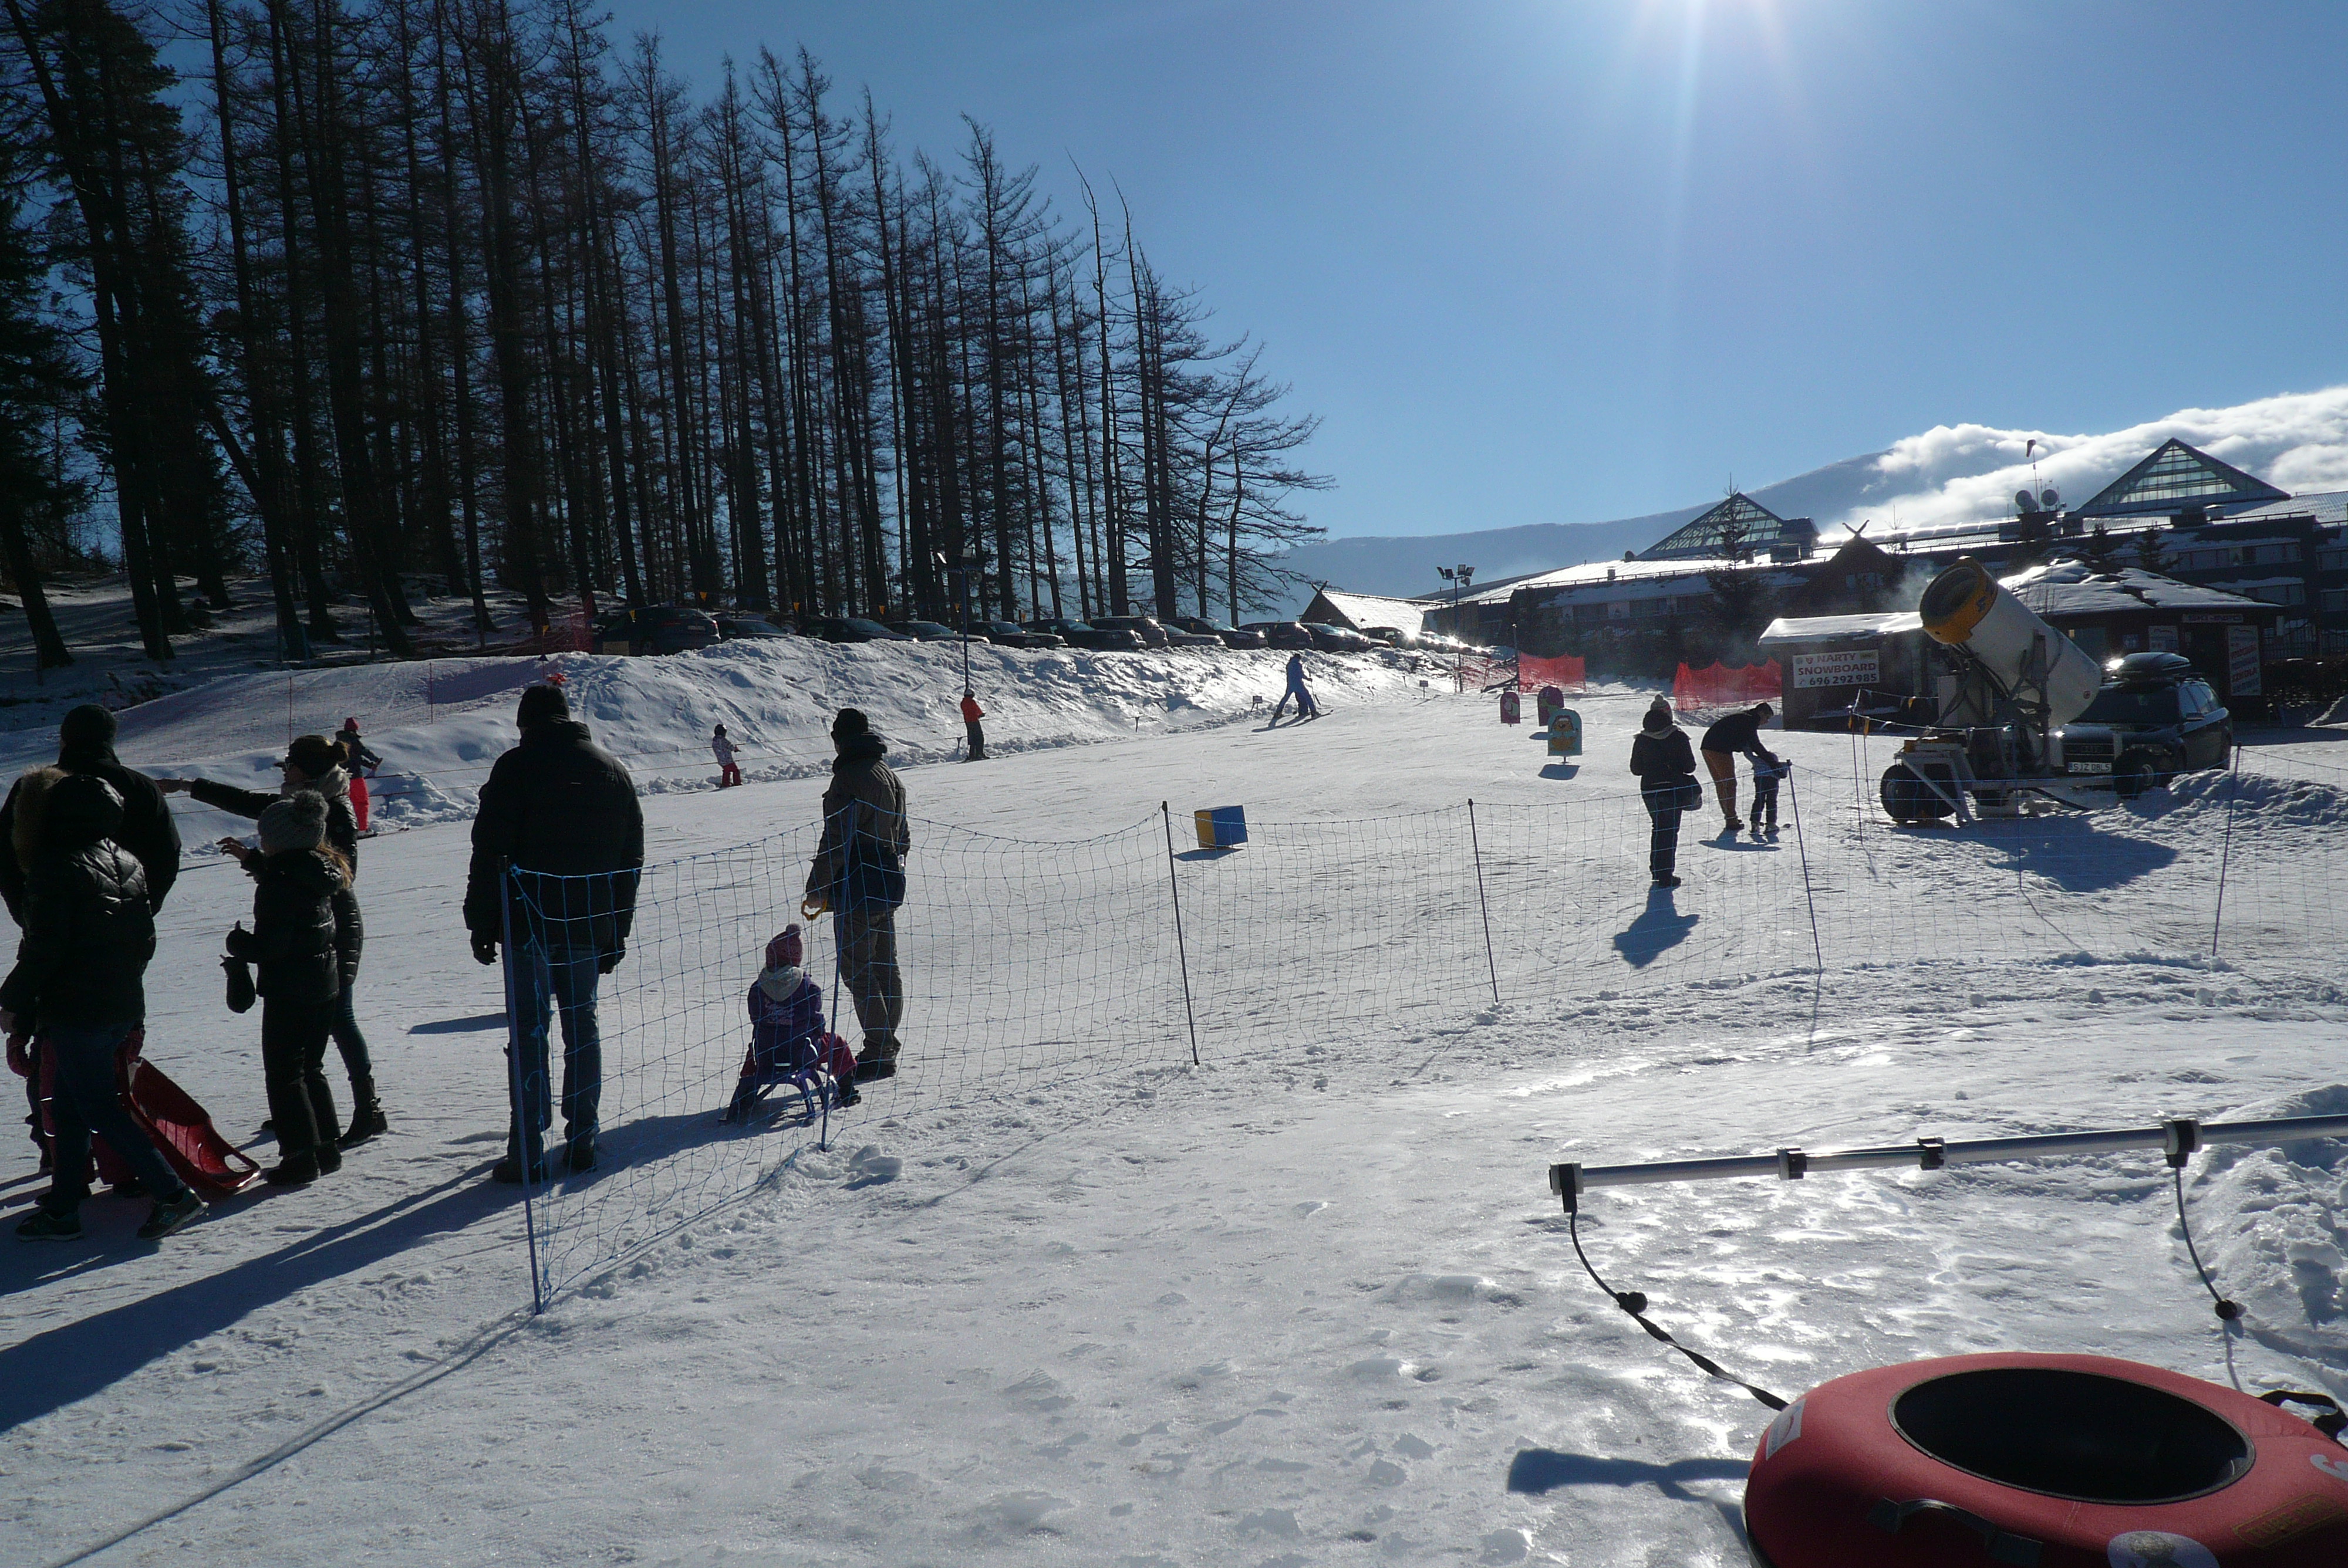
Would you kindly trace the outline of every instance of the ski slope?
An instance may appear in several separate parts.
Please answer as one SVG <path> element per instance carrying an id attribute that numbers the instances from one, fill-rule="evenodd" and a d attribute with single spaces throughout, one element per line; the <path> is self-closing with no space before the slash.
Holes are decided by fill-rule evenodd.
<path id="1" fill-rule="evenodd" d="M 181 1563 L 839 1564 L 1566 1563 L 1580 1568 L 1734 1568 L 1743 1466 L 1768 1413 L 1639 1334 L 1578 1271 L 1542 1178 L 1552 1159 L 1613 1161 L 2348 1107 L 2337 960 L 2344 794 L 2312 744 L 2299 782 L 2197 780 L 2139 804 L 2009 833 L 1893 833 L 1863 806 L 1884 743 L 1794 733 L 1803 817 L 1773 845 L 1702 838 L 1716 818 L 1691 813 L 1675 897 L 1650 898 L 1643 817 L 1624 831 L 1622 762 L 1644 693 L 1587 698 L 1588 754 L 1571 767 L 1405 671 L 1324 687 L 1327 719 L 1263 731 L 1241 686 L 1195 685 L 1179 719 L 1149 688 L 1025 670 L 981 684 L 1000 761 L 953 765 L 937 670 L 904 687 L 704 661 L 740 682 L 758 784 L 647 792 L 653 857 L 726 851 L 813 819 L 821 785 L 815 716 L 851 689 L 905 751 L 914 814 L 1004 838 L 1073 841 L 1198 806 L 1245 804 L 1260 842 L 1177 872 L 1209 984 L 1197 1068 L 1179 1016 L 1164 1018 L 1158 1058 L 1109 1071 L 933 1087 L 958 1040 L 942 1000 L 908 1029 L 909 1073 L 836 1122 L 830 1148 L 789 1120 L 737 1145 L 759 1179 L 530 1316 L 517 1194 L 485 1180 L 504 1137 L 501 991 L 456 928 L 466 856 L 462 805 L 366 846 L 369 950 L 360 994 L 393 1130 L 310 1190 L 238 1200 L 153 1252 L 129 1244 L 143 1204 L 94 1198 L 84 1247 L 0 1246 L 0 1536 L 8 1562 Z M 2249 1384 L 2347 1388 L 2341 1149 L 2330 1143 L 2202 1160 L 2190 1181 L 2197 1237 L 2250 1319 L 2228 1340 L 2188 1268 L 2158 1162 L 2133 1157 L 1600 1193 L 1582 1220 L 1594 1261 L 1684 1337 L 1781 1394 L 1880 1361 L 1993 1348 L 2096 1350 Z M 254 1022 L 221 1009 L 214 945 L 249 895 L 215 866 L 181 879 L 150 979 L 149 1052 L 242 1138 L 264 1115 Z M 1494 835 L 1497 1005 L 1453 915 L 1429 916 L 1384 868 L 1472 795 Z M 592 723 L 644 752 L 705 734 L 707 686 L 605 688 L 690 666 L 634 661 L 571 682 Z M 463 747 L 384 731 L 370 743 L 454 771 Z M 2208 956 L 2211 867 L 2232 877 L 2221 955 Z M 29 1144 L 0 1168 L 11 1217 L 33 1194 Z M 503 712 L 443 728 L 493 755 Z M 1351 854 L 1298 857 L 1287 823 Z M 1071 930 L 1128 917 L 1079 906 Z M 1828 972 L 1810 974 L 1812 902 Z"/>

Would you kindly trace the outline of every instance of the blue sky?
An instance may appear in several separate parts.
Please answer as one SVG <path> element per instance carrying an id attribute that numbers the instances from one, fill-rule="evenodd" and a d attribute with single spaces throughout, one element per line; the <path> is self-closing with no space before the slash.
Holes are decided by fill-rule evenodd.
<path id="1" fill-rule="evenodd" d="M 1267 363 L 1325 423 L 1310 460 L 1340 482 L 1310 509 L 1334 534 L 1416 534 L 1636 515 L 1762 484 L 1956 422 L 2082 433 L 2348 380 L 2342 62 L 2348 59 L 2348 5 L 1895 0 L 1257 0 L 743 3 L 622 0 L 615 34 L 658 26 L 672 67 L 705 91 L 723 56 L 806 43 L 850 95 L 869 83 L 903 147 L 954 151 L 967 111 L 1071 210 L 1070 158 L 1121 183 L 1160 270 L 1199 287 L 1222 327 L 1268 343 Z"/>

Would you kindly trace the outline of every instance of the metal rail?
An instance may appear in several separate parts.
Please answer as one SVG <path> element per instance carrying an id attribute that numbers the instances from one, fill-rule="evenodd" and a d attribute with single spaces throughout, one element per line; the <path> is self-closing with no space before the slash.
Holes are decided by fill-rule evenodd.
<path id="1" fill-rule="evenodd" d="M 2275 1144 L 2318 1137 L 2348 1136 L 2348 1114 L 2203 1123 L 2188 1118 L 2167 1121 L 2155 1127 L 1957 1141 L 1928 1137 L 1906 1143 L 1811 1153 L 1797 1148 L 1779 1149 L 1775 1154 L 1595 1166 L 1569 1162 L 1550 1165 L 1549 1184 L 1569 1210 L 1577 1209 L 1580 1194 L 1596 1187 L 1763 1177 L 1799 1180 L 1813 1173 L 1912 1166 L 1927 1171 L 1962 1163 L 1993 1163 L 2137 1149 L 2159 1149 L 2175 1166 L 2206 1143 Z"/>

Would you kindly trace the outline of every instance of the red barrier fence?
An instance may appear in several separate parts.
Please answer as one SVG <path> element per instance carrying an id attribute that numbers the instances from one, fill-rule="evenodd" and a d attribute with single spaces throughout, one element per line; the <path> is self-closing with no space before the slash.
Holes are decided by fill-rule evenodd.
<path id="1" fill-rule="evenodd" d="M 1547 658 L 1525 655 L 1512 661 L 1471 655 L 1457 664 L 1457 684 L 1459 691 L 1490 691 L 1507 688 L 1513 669 L 1517 690 L 1529 692 L 1552 684 L 1570 693 L 1586 692 L 1586 661 L 1575 655 Z"/>
<path id="2" fill-rule="evenodd" d="M 1782 695 L 1782 678 L 1779 664 L 1774 660 L 1757 665 L 1732 668 L 1715 663 L 1696 671 L 1681 663 L 1674 681 L 1673 705 L 1678 711 L 1716 711 L 1746 706 L 1762 701 L 1776 702 Z"/>

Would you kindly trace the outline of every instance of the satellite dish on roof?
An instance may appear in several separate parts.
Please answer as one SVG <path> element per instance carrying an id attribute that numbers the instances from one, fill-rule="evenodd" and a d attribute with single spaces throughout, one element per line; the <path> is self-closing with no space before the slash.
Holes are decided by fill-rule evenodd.
<path id="1" fill-rule="evenodd" d="M 2042 491 L 2039 497 L 2042 508 L 2052 511 L 2058 507 L 2060 499 L 2057 490 L 2049 486 Z"/>
<path id="2" fill-rule="evenodd" d="M 2025 488 L 2015 492 L 2014 501 L 2018 509 L 2023 512 L 2030 512 L 2037 510 L 2037 505 L 2030 491 Z"/>

